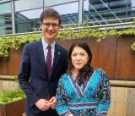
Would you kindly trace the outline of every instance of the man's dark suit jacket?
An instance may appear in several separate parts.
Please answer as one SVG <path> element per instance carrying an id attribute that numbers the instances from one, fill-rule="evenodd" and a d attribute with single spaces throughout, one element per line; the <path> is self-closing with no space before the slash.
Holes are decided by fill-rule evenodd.
<path id="1" fill-rule="evenodd" d="M 21 87 L 24 91 L 26 95 L 26 111 L 28 116 L 44 116 L 46 115 L 45 112 L 42 112 L 34 105 L 37 100 L 42 99 L 42 98 L 47 99 L 52 96 L 55 96 L 57 85 L 57 83 L 61 75 L 66 72 L 67 66 L 67 51 L 62 47 L 56 43 L 55 46 L 54 56 L 52 72 L 50 77 L 48 77 L 47 69 L 47 65 L 45 62 L 45 61 L 42 42 L 41 41 L 39 42 L 34 42 L 26 45 L 23 50 L 22 60 L 19 74 L 18 76 L 20 85 Z"/>

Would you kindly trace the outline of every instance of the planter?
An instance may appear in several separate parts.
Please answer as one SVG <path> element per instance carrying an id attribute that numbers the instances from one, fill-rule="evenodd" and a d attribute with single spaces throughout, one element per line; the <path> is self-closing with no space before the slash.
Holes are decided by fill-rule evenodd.
<path id="1" fill-rule="evenodd" d="M 9 59 L 9 57 L 1 57 L 0 55 L 0 62 L 7 62 Z"/>
<path id="2" fill-rule="evenodd" d="M 24 100 L 21 100 L 11 103 L 3 105 L 0 105 L 0 116 L 22 116 L 22 115 L 24 111 Z"/>
<path id="3" fill-rule="evenodd" d="M 0 67 L 1 71 L 0 69 L 0 75 L 14 75 L 18 74 L 20 61 L 21 56 L 21 52 L 22 50 L 11 49 L 10 52 L 9 57 L 3 58 L 2 57 L 2 61 L 0 58 Z M 9 60 L 6 60 L 7 59 Z"/>
<path id="4" fill-rule="evenodd" d="M 14 91 L 20 88 L 19 84 L 17 80 L 17 77 L 14 75 L 0 75 L 0 90 L 3 91 Z"/>

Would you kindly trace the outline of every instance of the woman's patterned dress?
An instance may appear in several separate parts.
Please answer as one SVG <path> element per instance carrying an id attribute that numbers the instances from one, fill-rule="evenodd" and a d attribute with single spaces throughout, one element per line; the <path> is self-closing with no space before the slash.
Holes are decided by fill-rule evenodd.
<path id="1" fill-rule="evenodd" d="M 98 69 L 93 72 L 88 81 L 85 85 L 79 86 L 73 79 L 70 75 L 66 74 L 65 74 L 61 77 L 59 81 L 56 95 L 57 99 L 56 111 L 57 111 L 60 116 L 66 116 L 67 113 L 70 112 L 75 116 L 106 116 L 110 105 L 110 87 L 108 78 L 104 71 L 102 69 Z"/>

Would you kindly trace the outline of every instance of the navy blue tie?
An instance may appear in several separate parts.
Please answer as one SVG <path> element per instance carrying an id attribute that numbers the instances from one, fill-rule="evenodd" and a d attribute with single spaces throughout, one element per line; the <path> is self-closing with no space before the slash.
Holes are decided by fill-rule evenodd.
<path id="1" fill-rule="evenodd" d="M 48 73 L 49 78 L 51 74 L 51 69 L 52 59 L 51 46 L 49 44 L 47 48 L 48 50 L 47 55 L 46 59 L 47 57 L 46 61 L 47 63 Z"/>

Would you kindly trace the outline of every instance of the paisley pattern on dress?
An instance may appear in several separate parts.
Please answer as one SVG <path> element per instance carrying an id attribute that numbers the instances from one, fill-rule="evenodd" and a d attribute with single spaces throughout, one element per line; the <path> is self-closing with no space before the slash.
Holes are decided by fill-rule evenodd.
<path id="1" fill-rule="evenodd" d="M 110 87 L 109 80 L 105 72 L 101 69 L 96 69 L 90 77 L 86 84 L 82 86 L 80 86 L 74 81 L 72 77 L 68 74 L 67 73 L 62 76 L 59 81 L 56 95 L 57 101 L 56 110 L 60 116 L 66 116 L 67 113 L 70 112 L 75 116 L 106 116 L 110 105 Z"/>

